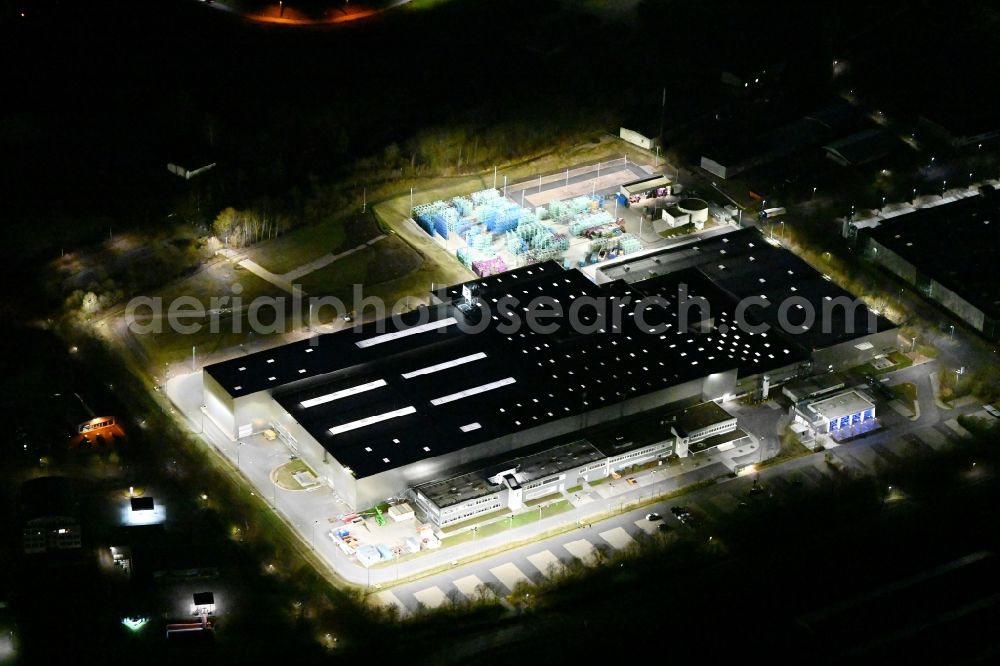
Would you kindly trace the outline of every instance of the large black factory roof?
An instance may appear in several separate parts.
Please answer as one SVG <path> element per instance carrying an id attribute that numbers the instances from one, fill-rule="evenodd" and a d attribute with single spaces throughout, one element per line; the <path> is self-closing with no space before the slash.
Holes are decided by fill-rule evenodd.
<path id="1" fill-rule="evenodd" d="M 600 270 L 608 279 L 629 281 L 633 288 L 644 289 L 643 285 L 655 284 L 657 289 L 661 288 L 660 280 L 676 289 L 677 282 L 695 284 L 716 294 L 717 300 L 709 299 L 714 308 L 719 306 L 732 317 L 739 302 L 746 302 L 745 319 L 749 324 L 765 324 L 772 330 L 780 330 L 784 336 L 807 352 L 825 348 L 895 327 L 889 320 L 871 311 L 854 297 L 794 254 L 767 241 L 757 230 L 748 228 L 670 248 L 635 259 L 627 259 Z M 846 301 L 857 302 L 857 307 L 848 310 L 837 304 Z M 805 318 L 809 309 L 816 315 L 812 326 Z M 790 326 L 784 326 L 780 318 L 783 302 L 785 317 Z"/>
<path id="2" fill-rule="evenodd" d="M 992 318 L 1000 318 L 1000 286 L 994 274 L 997 249 L 1000 245 L 1000 193 L 984 188 L 984 194 L 894 217 L 865 232 L 875 241 L 915 266 L 919 274 L 935 280 L 977 307 Z"/>
<path id="3" fill-rule="evenodd" d="M 361 478 L 625 400 L 629 398 L 736 368 L 744 375 L 765 372 L 804 359 L 800 351 L 776 334 L 751 334 L 739 330 L 722 310 L 710 319 L 679 326 L 677 298 L 668 296 L 636 317 L 637 301 L 646 294 L 639 286 L 618 281 L 598 287 L 577 270 L 566 271 L 551 261 L 470 282 L 479 307 L 468 307 L 461 286 L 436 292 L 442 303 L 424 307 L 399 317 L 313 338 L 207 367 L 206 371 L 235 398 L 266 390 L 339 462 Z M 544 320 L 545 324 L 557 323 L 556 332 L 534 332 L 527 326 L 511 327 L 511 309 L 500 307 L 517 299 L 513 311 L 523 319 L 534 298 L 545 297 L 548 311 L 560 306 L 564 317 Z M 587 296 L 607 304 L 608 317 L 598 326 L 592 306 L 580 307 L 580 317 L 590 330 L 574 331 L 566 318 L 576 300 Z M 477 325 L 486 330 L 476 333 L 463 330 Z"/>

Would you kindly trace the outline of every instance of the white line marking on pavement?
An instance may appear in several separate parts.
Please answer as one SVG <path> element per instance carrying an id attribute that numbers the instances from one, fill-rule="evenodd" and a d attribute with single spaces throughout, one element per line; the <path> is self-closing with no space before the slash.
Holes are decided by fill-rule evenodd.
<path id="1" fill-rule="evenodd" d="M 623 549 L 630 545 L 635 543 L 631 536 L 622 527 L 618 527 L 598 534 L 616 549 Z"/>
<path id="2" fill-rule="evenodd" d="M 408 610 L 404 604 L 394 595 L 392 591 L 387 590 L 377 593 L 375 596 L 380 604 L 386 606 L 391 606 L 393 605 L 399 608 L 404 614 Z"/>
<path id="3" fill-rule="evenodd" d="M 504 586 L 513 591 L 518 582 L 523 581 L 531 582 L 527 577 L 514 563 L 507 563 L 491 569 L 490 570 L 491 574 L 495 576 Z"/>
<path id="4" fill-rule="evenodd" d="M 442 605 L 448 599 L 440 588 L 436 586 L 431 587 L 414 593 L 414 597 L 425 606 L 429 608 L 436 608 Z"/>
<path id="5" fill-rule="evenodd" d="M 593 545 L 588 541 L 584 539 L 577 540 L 562 545 L 571 554 L 578 559 L 585 560 L 591 556 L 594 550 Z"/>
<path id="6" fill-rule="evenodd" d="M 544 550 L 540 552 L 526 557 L 528 561 L 539 570 L 541 574 L 547 577 L 552 567 L 558 567 L 559 559 L 548 550 Z"/>
<path id="7" fill-rule="evenodd" d="M 453 585 L 469 599 L 475 599 L 478 595 L 476 589 L 483 583 L 476 575 L 470 575 L 453 581 Z"/>
<path id="8" fill-rule="evenodd" d="M 649 521 L 644 518 L 643 519 L 637 520 L 634 524 L 645 532 L 650 535 L 655 534 L 658 528 L 655 522 Z"/>

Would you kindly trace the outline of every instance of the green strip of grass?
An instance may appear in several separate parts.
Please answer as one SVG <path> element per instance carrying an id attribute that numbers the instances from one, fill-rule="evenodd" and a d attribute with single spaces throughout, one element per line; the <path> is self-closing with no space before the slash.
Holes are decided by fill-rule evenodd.
<path id="1" fill-rule="evenodd" d="M 536 506 L 543 503 L 548 502 L 561 497 L 561 494 L 557 492 L 549 494 L 524 502 L 525 506 Z"/>

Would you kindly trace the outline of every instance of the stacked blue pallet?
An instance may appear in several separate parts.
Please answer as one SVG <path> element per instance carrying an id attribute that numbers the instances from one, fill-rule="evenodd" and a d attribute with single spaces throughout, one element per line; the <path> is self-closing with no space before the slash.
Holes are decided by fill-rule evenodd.
<path id="1" fill-rule="evenodd" d="M 444 220 L 447 229 L 451 231 L 455 231 L 460 218 L 458 210 L 452 207 L 444 208 L 440 213 Z"/>
<path id="2" fill-rule="evenodd" d="M 415 219 L 418 224 L 428 235 L 433 236 L 434 234 L 434 229 L 433 224 L 430 219 L 424 216 L 419 216 Z"/>
<path id="3" fill-rule="evenodd" d="M 470 249 L 462 247 L 464 248 L 460 248 L 456 251 L 456 255 L 459 261 L 468 268 L 471 269 L 472 263 L 472 252 Z"/>
<path id="4" fill-rule="evenodd" d="M 475 206 L 479 206 L 491 202 L 500 198 L 500 194 L 498 190 L 492 188 L 472 193 L 470 197 Z"/>
<path id="5" fill-rule="evenodd" d="M 457 196 L 452 199 L 452 203 L 462 216 L 465 217 L 469 216 L 473 211 L 475 207 L 471 199 L 464 197 Z"/>
<path id="6" fill-rule="evenodd" d="M 463 217 L 459 221 L 455 228 L 455 233 L 459 236 L 464 238 L 470 229 L 476 224 L 475 220 L 469 218 Z"/>
<path id="7" fill-rule="evenodd" d="M 434 219 L 434 229 L 438 235 L 447 240 L 449 232 L 446 221 L 443 215 L 437 214 Z"/>

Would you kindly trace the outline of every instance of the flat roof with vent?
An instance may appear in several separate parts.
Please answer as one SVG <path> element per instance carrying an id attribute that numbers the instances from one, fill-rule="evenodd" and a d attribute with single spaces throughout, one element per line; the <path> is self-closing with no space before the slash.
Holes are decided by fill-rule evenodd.
<path id="1" fill-rule="evenodd" d="M 600 275 L 609 280 L 625 280 L 636 290 L 646 290 L 642 280 L 667 277 L 686 271 L 683 275 L 692 280 L 695 271 L 701 274 L 729 303 L 727 311 L 732 315 L 739 301 L 752 298 L 763 305 L 751 305 L 746 311 L 751 323 L 766 323 L 773 332 L 806 352 L 830 347 L 837 344 L 894 328 L 889 320 L 872 312 L 862 304 L 848 314 L 843 307 L 831 306 L 839 299 L 854 300 L 853 296 L 791 252 L 768 242 L 757 229 L 748 228 L 707 238 L 701 238 L 635 259 L 628 258 L 600 269 Z M 779 307 L 787 298 L 792 305 L 787 312 L 789 331 L 779 325 Z M 817 315 L 814 325 L 808 327 L 803 298 Z M 830 313 L 825 327 L 820 324 L 823 311 Z"/>
<path id="2" fill-rule="evenodd" d="M 599 287 L 579 272 L 552 263 L 517 269 L 477 281 L 481 306 L 472 317 L 450 300 L 390 322 L 377 322 L 220 363 L 205 369 L 235 399 L 264 389 L 340 463 L 361 478 L 620 403 L 642 395 L 745 366 L 762 370 L 784 366 L 798 359 L 794 349 L 769 334 L 758 335 L 740 331 L 722 309 L 701 327 L 680 329 L 677 298 L 666 297 L 659 302 L 639 302 L 648 293 L 622 281 Z M 556 329 L 546 332 L 508 328 L 511 312 L 500 310 L 504 297 L 518 300 L 513 313 L 524 319 L 526 307 L 539 296 L 568 315 L 576 299 L 588 297 L 605 303 L 608 318 L 599 323 L 591 307 L 579 310 L 586 330 L 572 329 L 566 317 L 547 319 Z M 460 285 L 438 295 L 462 294 Z M 482 324 L 476 333 L 467 332 L 466 324 Z M 709 294 L 708 285 L 697 290 Z"/>
<path id="3" fill-rule="evenodd" d="M 995 276 L 998 249 L 1000 245 L 1000 193 L 988 191 L 983 194 L 897 216 L 884 221 L 878 227 L 862 231 L 871 239 L 913 265 L 921 275 L 934 280 L 949 289 L 993 319 L 1000 319 L 1000 283 Z"/>
<path id="4" fill-rule="evenodd" d="M 512 471 L 516 483 L 523 485 L 532 481 L 561 473 L 604 458 L 604 454 L 586 440 L 577 440 L 551 447 L 527 455 L 513 457 L 488 467 L 419 485 L 414 488 L 440 508 L 447 507 L 501 491 L 504 486 L 491 484 L 488 480 L 501 473 Z"/>

